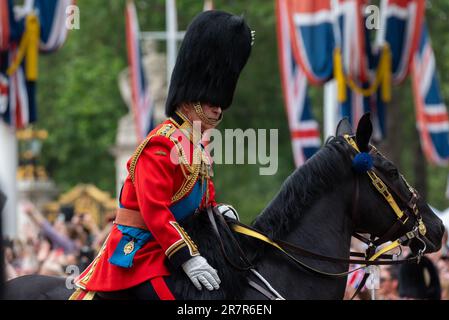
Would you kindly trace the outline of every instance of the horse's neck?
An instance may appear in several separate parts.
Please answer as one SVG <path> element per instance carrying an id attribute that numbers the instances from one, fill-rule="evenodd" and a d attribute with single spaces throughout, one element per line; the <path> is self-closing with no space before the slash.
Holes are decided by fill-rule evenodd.
<path id="1" fill-rule="evenodd" d="M 349 205 L 348 200 L 341 194 L 349 194 L 344 190 L 336 188 L 331 192 L 323 195 L 321 199 L 313 204 L 307 212 L 302 212 L 298 223 L 281 239 L 296 244 L 303 248 L 323 255 L 348 258 L 349 254 L 352 226 L 347 210 Z M 347 278 L 327 278 L 310 274 L 300 267 L 291 263 L 286 257 L 282 257 L 273 250 L 266 250 L 264 255 L 261 259 L 258 268 L 281 294 L 290 299 L 339 299 L 343 298 Z M 332 272 L 343 272 L 348 269 L 348 265 L 342 265 L 299 257 L 302 262 L 321 271 Z M 245 297 L 251 299 L 258 299 L 254 292 Z"/>
<path id="2" fill-rule="evenodd" d="M 347 211 L 348 207 L 348 203 L 342 196 L 342 190 L 337 188 L 331 192 L 324 195 L 320 200 L 315 202 L 307 212 L 303 213 L 299 223 L 286 236 L 285 240 L 295 243 L 308 250 L 330 256 L 343 257 L 347 257 L 349 253 L 352 228 L 350 217 Z"/>

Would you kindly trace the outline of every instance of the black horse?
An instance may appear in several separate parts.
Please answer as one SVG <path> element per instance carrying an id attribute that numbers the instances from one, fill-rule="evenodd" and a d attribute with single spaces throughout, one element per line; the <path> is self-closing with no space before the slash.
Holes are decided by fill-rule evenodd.
<path id="1" fill-rule="evenodd" d="M 353 150 L 342 134 L 352 135 L 348 121 L 341 121 L 338 127 L 336 137 L 327 142 L 319 152 L 287 178 L 278 194 L 251 225 L 274 239 L 284 240 L 319 254 L 334 257 L 349 258 L 351 236 L 356 232 L 367 233 L 380 238 L 397 222 L 397 218 L 390 206 L 374 187 L 366 173 L 356 173 L 352 166 Z M 202 253 L 217 270 L 222 281 L 220 290 L 210 292 L 206 290 L 198 291 L 191 285 L 190 281 L 181 270 L 172 270 L 176 296 L 186 299 L 266 299 L 266 297 L 248 285 L 247 278 L 252 272 L 236 269 L 228 261 L 243 265 L 236 248 L 221 225 L 220 230 L 225 244 L 224 255 L 206 213 L 191 216 L 183 225 L 198 245 Z M 343 299 L 347 277 L 336 277 L 318 276 L 300 267 L 271 246 L 243 235 L 237 235 L 241 246 L 257 269 L 285 299 Z M 37 276 L 27 276 L 7 282 L 7 299 L 67 299 L 73 291 L 65 288 L 65 279 Z M 443 223 L 421 198 L 416 204 L 427 230 L 424 238 L 427 253 L 439 250 L 444 230 Z M 395 166 L 379 153 L 373 153 L 374 168 L 405 197 L 411 197 L 410 190 Z M 355 139 L 360 150 L 370 150 L 369 140 L 373 129 L 367 113 L 360 121 Z M 302 257 L 296 258 L 316 269 L 327 272 L 340 273 L 348 270 L 348 264 L 323 261 Z M 411 230 L 416 222 L 414 217 L 410 217 L 409 222 L 389 235 L 388 240 L 394 240 Z M 408 243 L 413 252 L 418 252 L 423 244 L 415 238 Z"/>

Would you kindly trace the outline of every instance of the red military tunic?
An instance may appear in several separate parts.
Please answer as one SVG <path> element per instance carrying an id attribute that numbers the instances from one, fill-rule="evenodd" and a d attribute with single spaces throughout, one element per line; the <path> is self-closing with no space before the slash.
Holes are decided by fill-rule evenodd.
<path id="1" fill-rule="evenodd" d="M 177 203 L 183 200 L 192 192 L 193 184 L 199 181 L 205 190 L 201 201 L 200 208 L 204 208 L 209 205 L 215 205 L 215 190 L 211 179 L 212 173 L 210 167 L 211 159 L 198 143 L 194 145 L 192 135 L 193 128 L 188 121 L 184 121 L 179 116 L 167 120 L 153 130 L 147 137 L 148 142 L 141 144 L 134 155 L 127 163 L 129 173 L 121 192 L 120 201 L 121 206 L 125 208 L 140 211 L 142 217 L 152 236 L 140 249 L 135 252 L 131 267 L 122 267 L 112 264 L 109 260 L 113 255 L 122 237 L 122 233 L 115 224 L 97 257 L 81 275 L 76 282 L 78 286 L 88 291 L 113 291 L 126 289 L 137 285 L 152 278 L 170 275 L 167 264 L 171 263 L 178 267 L 193 256 L 198 255 L 199 250 L 187 234 L 179 225 L 171 209 Z"/>

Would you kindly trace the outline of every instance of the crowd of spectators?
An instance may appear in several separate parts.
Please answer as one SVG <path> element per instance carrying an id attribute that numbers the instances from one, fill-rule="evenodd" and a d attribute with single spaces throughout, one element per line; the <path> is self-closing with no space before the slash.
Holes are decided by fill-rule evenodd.
<path id="1" fill-rule="evenodd" d="M 75 272 L 82 272 L 92 260 L 107 236 L 112 225 L 112 217 L 105 222 L 105 227 L 100 229 L 97 224 L 89 213 L 74 215 L 72 208 L 65 208 L 53 222 L 48 221 L 30 202 L 22 207 L 29 219 L 23 226 L 23 233 L 15 239 L 4 239 L 3 246 L 4 248 L 6 279 L 9 280 L 22 275 L 34 274 L 58 276 L 67 276 L 75 271 L 72 266 L 76 266 Z"/>
<path id="2" fill-rule="evenodd" d="M 442 248 L 437 252 L 424 256 L 421 260 L 420 264 L 408 264 L 380 266 L 378 271 L 378 276 L 374 283 L 378 283 L 375 292 L 375 299 L 380 300 L 408 300 L 412 299 L 421 300 L 449 300 L 449 256 L 448 237 L 446 232 L 444 236 Z M 345 294 L 345 299 L 350 299 L 363 278 L 364 272 L 362 268 L 360 271 L 356 271 L 349 276 Z M 355 298 L 359 300 L 368 300 L 373 298 L 373 292 L 365 286 Z M 401 254 L 400 259 L 409 258 L 411 255 L 408 248 L 404 247 Z M 363 251 L 363 245 L 355 240 L 352 246 L 354 250 Z M 352 265 L 351 269 L 357 269 L 358 265 Z"/>

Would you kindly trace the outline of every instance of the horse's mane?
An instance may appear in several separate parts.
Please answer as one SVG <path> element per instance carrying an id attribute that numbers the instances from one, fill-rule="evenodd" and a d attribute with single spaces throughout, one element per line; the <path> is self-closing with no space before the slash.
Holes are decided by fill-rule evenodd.
<path id="1" fill-rule="evenodd" d="M 348 163 L 349 157 L 345 149 L 346 143 L 342 137 L 336 137 L 331 140 L 325 145 L 311 158 L 303 165 L 294 171 L 284 182 L 279 192 L 255 220 L 252 225 L 257 229 L 267 234 L 273 238 L 280 238 L 286 234 L 291 226 L 320 198 L 322 194 L 327 192 L 338 184 L 342 179 L 352 169 Z"/>
<path id="2" fill-rule="evenodd" d="M 301 167 L 293 172 L 283 184 L 278 194 L 255 220 L 254 227 L 276 238 L 283 234 L 322 194 L 337 184 L 350 169 L 348 157 L 343 150 L 346 143 L 342 138 L 335 138 L 328 143 Z M 247 272 L 236 270 L 227 262 L 222 253 L 219 244 L 205 212 L 193 215 L 181 223 L 198 247 L 200 252 L 214 268 L 218 270 L 221 281 L 220 290 L 211 292 L 205 289 L 199 291 L 194 287 L 181 269 L 171 270 L 175 286 L 175 294 L 186 299 L 239 299 L 247 286 L 245 279 Z M 227 252 L 227 256 L 231 258 L 234 263 L 241 265 L 238 255 L 222 226 L 219 226 Z M 251 241 L 241 238 L 245 243 L 244 247 L 247 245 L 253 247 Z"/>

